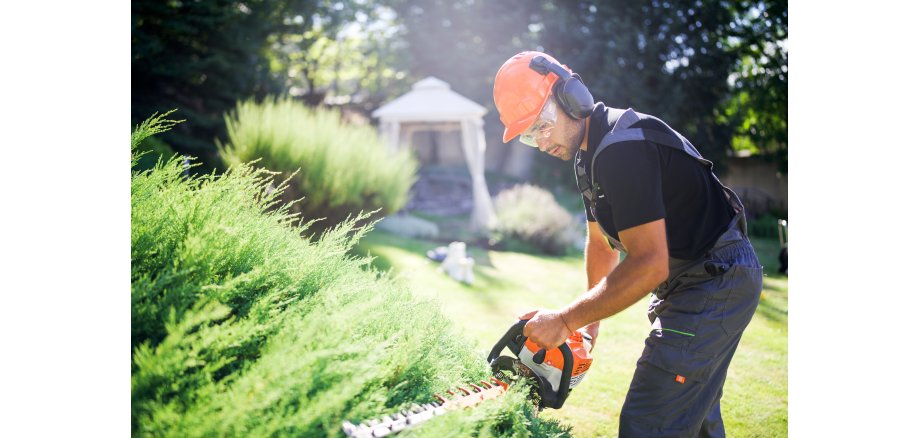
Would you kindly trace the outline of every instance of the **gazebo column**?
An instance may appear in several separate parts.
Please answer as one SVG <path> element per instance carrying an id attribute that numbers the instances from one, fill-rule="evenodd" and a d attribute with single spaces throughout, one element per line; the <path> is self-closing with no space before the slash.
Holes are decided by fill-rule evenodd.
<path id="1" fill-rule="evenodd" d="M 379 134 L 382 139 L 384 139 L 388 146 L 390 151 L 395 153 L 399 150 L 400 130 L 400 125 L 399 121 L 389 120 L 382 120 L 379 126 Z"/>
<path id="2" fill-rule="evenodd" d="M 494 213 L 484 174 L 485 138 L 483 128 L 483 122 L 481 118 L 469 119 L 461 121 L 461 135 L 464 154 L 471 175 L 473 196 L 473 208 L 471 216 L 471 224 L 473 229 L 479 231 L 485 231 L 494 217 Z"/>

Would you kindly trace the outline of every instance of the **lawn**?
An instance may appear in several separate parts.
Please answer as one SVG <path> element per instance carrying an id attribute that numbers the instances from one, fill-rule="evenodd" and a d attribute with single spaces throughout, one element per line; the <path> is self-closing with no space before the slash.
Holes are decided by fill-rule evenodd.
<path id="1" fill-rule="evenodd" d="M 426 251 L 442 244 L 400 237 L 377 230 L 365 237 L 356 248 L 358 252 L 375 256 L 374 266 L 404 280 L 415 294 L 435 300 L 449 317 L 478 345 L 482 356 L 516 319 L 516 315 L 537 307 L 560 308 L 584 291 L 586 280 L 581 256 L 554 257 L 471 248 L 467 251 L 475 260 L 475 283 L 469 286 L 458 283 L 437 271 L 438 264 L 425 258 Z M 777 273 L 778 241 L 754 238 L 754 243 L 765 269 L 764 292 L 755 317 L 745 332 L 728 373 L 722 404 L 722 411 L 728 436 L 787 436 L 788 281 L 786 277 Z M 595 360 L 585 380 L 572 393 L 561 410 L 547 410 L 541 414 L 570 424 L 576 437 L 616 436 L 620 409 L 650 326 L 645 313 L 648 301 L 643 299 L 625 311 L 603 322 L 593 355 Z"/>

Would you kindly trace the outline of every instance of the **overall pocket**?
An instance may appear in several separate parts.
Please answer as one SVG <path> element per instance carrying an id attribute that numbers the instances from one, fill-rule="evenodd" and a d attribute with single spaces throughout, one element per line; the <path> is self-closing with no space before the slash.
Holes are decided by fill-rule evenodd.
<path id="1" fill-rule="evenodd" d="M 653 296 L 652 311 L 649 316 L 652 321 L 652 329 L 649 337 L 655 338 L 658 342 L 681 348 L 689 345 L 695 336 L 709 301 L 705 288 L 701 288 L 701 282 L 695 282 L 694 286 L 684 287 L 669 294 L 666 299 L 657 301 Z"/>
<path id="2" fill-rule="evenodd" d="M 705 286 L 708 290 L 708 298 L 706 306 L 699 316 L 695 334 L 688 348 L 694 354 L 704 356 L 723 354 L 727 345 L 731 344 L 750 322 L 759 300 L 760 286 L 762 282 L 762 269 L 735 264 L 726 270 L 724 274 L 714 277 Z"/>
<path id="3" fill-rule="evenodd" d="M 729 272 L 733 271 L 731 288 L 723 306 L 720 321 L 721 328 L 727 336 L 733 336 L 742 332 L 750 322 L 756 310 L 762 289 L 763 277 L 763 267 L 736 266 Z"/>

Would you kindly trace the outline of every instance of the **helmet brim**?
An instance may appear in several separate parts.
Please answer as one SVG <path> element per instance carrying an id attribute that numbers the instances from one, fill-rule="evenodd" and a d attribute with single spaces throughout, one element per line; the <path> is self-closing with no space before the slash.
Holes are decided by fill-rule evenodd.
<path id="1" fill-rule="evenodd" d="M 543 100 L 535 112 L 520 120 L 505 127 L 503 134 L 503 143 L 507 143 L 524 132 L 527 128 L 531 126 L 537 118 L 548 100 L 552 95 L 550 92 Z"/>

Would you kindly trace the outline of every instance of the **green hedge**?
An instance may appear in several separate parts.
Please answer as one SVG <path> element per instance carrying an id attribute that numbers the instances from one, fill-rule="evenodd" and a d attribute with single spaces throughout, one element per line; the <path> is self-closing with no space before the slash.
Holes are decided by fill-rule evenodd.
<path id="1" fill-rule="evenodd" d="M 539 187 L 528 184 L 520 184 L 499 193 L 494 199 L 496 218 L 490 226 L 493 236 L 492 243 L 524 251 L 529 247 L 539 252 L 556 255 L 565 254 L 568 248 L 572 245 L 573 217 L 557 203 L 552 193 Z"/>
<path id="2" fill-rule="evenodd" d="M 755 237 L 760 237 L 772 239 L 779 239 L 779 228 L 778 221 L 782 218 L 788 217 L 783 213 L 768 212 L 754 219 L 748 219 L 748 235 Z"/>
<path id="3" fill-rule="evenodd" d="M 219 146 L 221 159 L 229 166 L 259 160 L 259 166 L 281 173 L 282 180 L 293 175 L 288 191 L 283 195 L 285 200 L 300 200 L 291 206 L 294 211 L 309 219 L 326 218 L 320 225 L 326 228 L 362 211 L 379 211 L 380 217 L 402 209 L 408 199 L 408 193 L 415 179 L 417 165 L 408 150 L 392 154 L 371 126 L 345 123 L 337 111 L 320 108 L 309 108 L 293 100 L 268 98 L 260 103 L 251 100 L 238 103 L 235 110 L 225 116 L 229 142 Z"/>
<path id="4" fill-rule="evenodd" d="M 488 375 L 483 358 L 452 328 L 435 303 L 417 299 L 401 284 L 370 268 L 369 260 L 346 255 L 368 228 L 355 228 L 353 220 L 337 225 L 312 241 L 299 237 L 307 225 L 299 226 L 285 205 L 278 205 L 278 191 L 266 190 L 273 174 L 247 165 L 234 166 L 224 175 L 184 176 L 182 162 L 176 157 L 147 170 L 132 172 L 131 186 L 132 434 L 138 436 L 337 436 L 343 419 L 355 421 L 387 413 L 413 402 L 429 402 L 432 394 L 463 381 L 476 381 Z M 519 391 L 473 415 L 452 415 L 412 432 L 420 436 L 441 436 L 441 428 L 481 431 L 487 435 L 567 432 L 559 423 L 537 420 Z M 146 135 L 165 129 L 170 122 L 161 117 L 138 127 L 132 137 L 132 152 Z M 133 152 L 132 168 L 140 157 Z"/>

